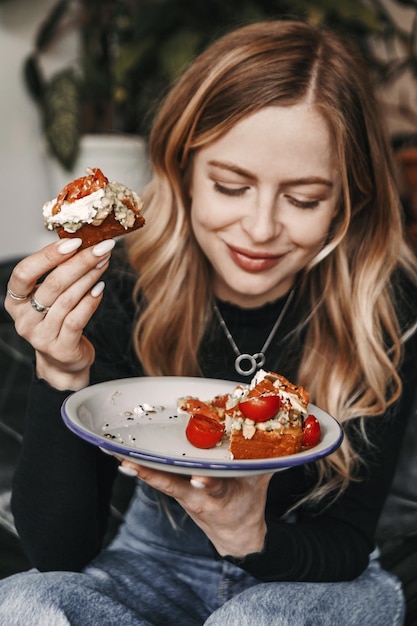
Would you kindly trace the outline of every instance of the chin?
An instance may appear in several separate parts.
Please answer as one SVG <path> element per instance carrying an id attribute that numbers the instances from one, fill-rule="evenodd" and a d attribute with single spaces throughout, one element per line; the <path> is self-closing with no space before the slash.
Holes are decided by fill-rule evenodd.
<path id="1" fill-rule="evenodd" d="M 283 277 L 272 280 L 270 275 L 269 277 L 259 274 L 252 274 L 245 272 L 237 272 L 235 271 L 228 274 L 218 275 L 219 280 L 214 285 L 214 291 L 220 299 L 234 303 L 247 308 L 261 306 L 266 303 L 273 301 L 286 294 L 291 287 L 293 283 L 292 277 Z"/>

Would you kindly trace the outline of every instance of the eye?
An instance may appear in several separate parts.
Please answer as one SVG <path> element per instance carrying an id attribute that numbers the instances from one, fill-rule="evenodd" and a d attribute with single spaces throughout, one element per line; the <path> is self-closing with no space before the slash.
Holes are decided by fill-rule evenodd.
<path id="1" fill-rule="evenodd" d="M 232 196 L 240 196 L 244 194 L 247 189 L 249 189 L 250 188 L 246 186 L 240 187 L 228 187 L 221 184 L 216 181 L 215 183 L 214 181 L 214 190 L 225 195 Z"/>
<path id="2" fill-rule="evenodd" d="M 290 203 L 297 207 L 297 208 L 304 209 L 313 209 L 318 207 L 321 201 L 321 200 L 317 199 L 308 201 L 304 201 L 298 200 L 298 199 L 291 196 L 286 196 Z"/>

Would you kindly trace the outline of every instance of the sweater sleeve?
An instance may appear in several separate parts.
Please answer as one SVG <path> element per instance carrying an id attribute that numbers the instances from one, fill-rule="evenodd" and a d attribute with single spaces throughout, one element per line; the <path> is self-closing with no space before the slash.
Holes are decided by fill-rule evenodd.
<path id="1" fill-rule="evenodd" d="M 99 550 L 105 533 L 108 516 L 112 485 L 116 470 L 115 460 L 73 434 L 65 425 L 60 417 L 61 404 L 70 392 L 62 392 L 51 388 L 45 381 L 35 380 L 30 390 L 26 428 L 20 458 L 14 478 L 12 496 L 12 508 L 17 529 L 24 548 L 33 565 L 41 570 L 80 570 Z"/>
<path id="2" fill-rule="evenodd" d="M 25 430 L 22 447 L 14 477 L 12 496 L 12 511 L 22 544 L 32 564 L 40 570 L 81 570 L 101 549 L 108 523 L 113 484 L 117 471 L 117 461 L 94 446 L 79 438 L 68 429 L 61 418 L 61 405 L 71 391 L 59 391 L 49 386 L 45 381 L 34 379 L 29 392 Z M 128 272 L 124 272 L 117 263 L 107 272 L 106 287 L 102 303 L 84 333 L 95 347 L 96 357 L 91 373 L 91 383 L 127 377 L 140 374 L 140 365 L 135 361 L 131 347 L 131 327 L 134 311 L 131 299 L 133 277 Z M 109 334 L 109 322 L 113 330 Z"/>

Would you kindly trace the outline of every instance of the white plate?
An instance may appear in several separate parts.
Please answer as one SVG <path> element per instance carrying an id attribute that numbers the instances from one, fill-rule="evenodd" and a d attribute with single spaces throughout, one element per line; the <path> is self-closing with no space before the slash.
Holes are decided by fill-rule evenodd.
<path id="1" fill-rule="evenodd" d="M 176 473 L 223 476 L 234 476 L 277 471 L 323 458 L 337 449 L 343 438 L 342 430 L 338 422 L 326 412 L 313 405 L 309 405 L 309 412 L 314 414 L 320 422 L 322 435 L 320 443 L 312 449 L 288 456 L 269 459 L 249 460 L 231 460 L 226 441 L 221 446 L 207 450 L 197 449 L 186 440 L 185 431 L 189 416 L 177 413 L 177 399 L 183 396 L 193 396 L 206 400 L 233 390 L 238 383 L 224 380 L 180 377 L 142 377 L 117 380 L 93 385 L 70 395 L 62 405 L 62 417 L 67 426 L 80 437 L 105 450 L 137 461 L 143 465 Z M 156 413 L 138 412 L 139 407 L 145 404 L 160 407 Z"/>

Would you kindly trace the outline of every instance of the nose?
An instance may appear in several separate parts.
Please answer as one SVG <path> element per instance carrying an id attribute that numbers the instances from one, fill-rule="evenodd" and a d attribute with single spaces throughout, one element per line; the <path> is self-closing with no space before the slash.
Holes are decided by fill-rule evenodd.
<path id="1" fill-rule="evenodd" d="M 275 200 L 272 196 L 271 198 L 260 198 L 256 201 L 255 206 L 252 206 L 246 215 L 242 218 L 242 227 L 254 242 L 261 243 L 268 241 L 277 237 L 283 227 L 280 217 L 279 210 Z"/>

